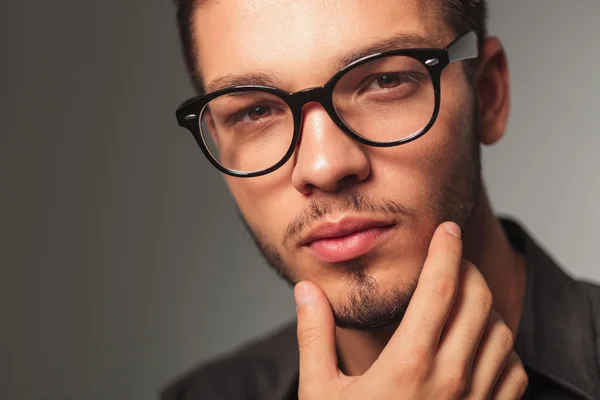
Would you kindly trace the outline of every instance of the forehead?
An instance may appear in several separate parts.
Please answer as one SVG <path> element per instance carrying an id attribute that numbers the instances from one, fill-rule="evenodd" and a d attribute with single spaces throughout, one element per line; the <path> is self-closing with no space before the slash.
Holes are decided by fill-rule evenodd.
<path id="1" fill-rule="evenodd" d="M 435 11 L 436 0 L 212 0 L 197 8 L 193 18 L 193 33 L 199 70 L 205 84 L 224 75 L 237 75 L 253 72 L 267 73 L 280 78 L 284 89 L 292 91 L 299 89 L 295 85 L 306 87 L 320 84 L 339 68 L 336 61 L 361 48 L 396 35 L 412 35 L 424 37 L 429 43 L 442 47 L 448 44 L 450 36 L 449 30 Z"/>

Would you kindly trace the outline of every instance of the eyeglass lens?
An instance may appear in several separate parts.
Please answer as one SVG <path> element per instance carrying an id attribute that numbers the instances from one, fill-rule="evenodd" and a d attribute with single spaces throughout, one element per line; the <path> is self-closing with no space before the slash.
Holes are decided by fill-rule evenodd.
<path id="1" fill-rule="evenodd" d="M 434 87 L 428 70 L 419 60 L 405 56 L 388 56 L 369 61 L 346 72 L 334 87 L 332 99 L 336 113 L 348 128 L 356 134 L 373 142 L 388 143 L 407 138 L 422 130 L 431 120 L 435 107 Z M 214 158 L 225 168 L 239 172 L 257 172 L 270 168 L 282 160 L 292 143 L 294 132 L 294 119 L 290 108 L 284 100 L 273 94 L 261 91 L 245 91 L 226 94 L 211 100 L 201 112 L 200 131 L 203 139 Z"/>

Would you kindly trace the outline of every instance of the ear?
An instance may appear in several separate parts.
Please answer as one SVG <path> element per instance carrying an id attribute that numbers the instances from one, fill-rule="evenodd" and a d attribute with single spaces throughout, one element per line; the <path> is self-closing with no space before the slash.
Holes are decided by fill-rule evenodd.
<path id="1" fill-rule="evenodd" d="M 489 145 L 496 143 L 502 138 L 505 132 L 508 120 L 510 108 L 510 94 L 509 75 L 507 59 L 502 45 L 498 38 L 492 37 L 485 40 L 480 49 L 478 60 L 478 65 L 475 77 L 478 96 L 480 118 L 479 123 L 480 140 L 482 144 Z"/>

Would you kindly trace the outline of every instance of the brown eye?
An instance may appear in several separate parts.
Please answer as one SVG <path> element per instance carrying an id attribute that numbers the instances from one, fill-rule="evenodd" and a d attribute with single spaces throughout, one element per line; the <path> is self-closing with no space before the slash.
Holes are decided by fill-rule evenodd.
<path id="1" fill-rule="evenodd" d="M 271 115 L 271 108 L 270 108 L 266 106 L 261 105 L 253 107 L 247 111 L 247 115 L 249 119 L 254 121 L 267 117 Z"/>
<path id="2" fill-rule="evenodd" d="M 400 85 L 401 84 L 401 80 L 399 76 L 397 75 L 391 74 L 387 74 L 385 75 L 380 75 L 374 82 L 379 88 L 386 89 L 391 89 L 396 87 Z"/>

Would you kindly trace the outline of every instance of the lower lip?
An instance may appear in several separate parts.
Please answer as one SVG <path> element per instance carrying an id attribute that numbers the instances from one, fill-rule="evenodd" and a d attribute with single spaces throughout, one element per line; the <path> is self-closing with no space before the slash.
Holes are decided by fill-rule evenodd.
<path id="1" fill-rule="evenodd" d="M 333 263 L 345 262 L 359 257 L 373 250 L 384 238 L 392 230 L 392 226 L 378 227 L 356 232 L 346 236 L 316 240 L 307 245 L 311 252 L 318 258 L 324 262 Z"/>

